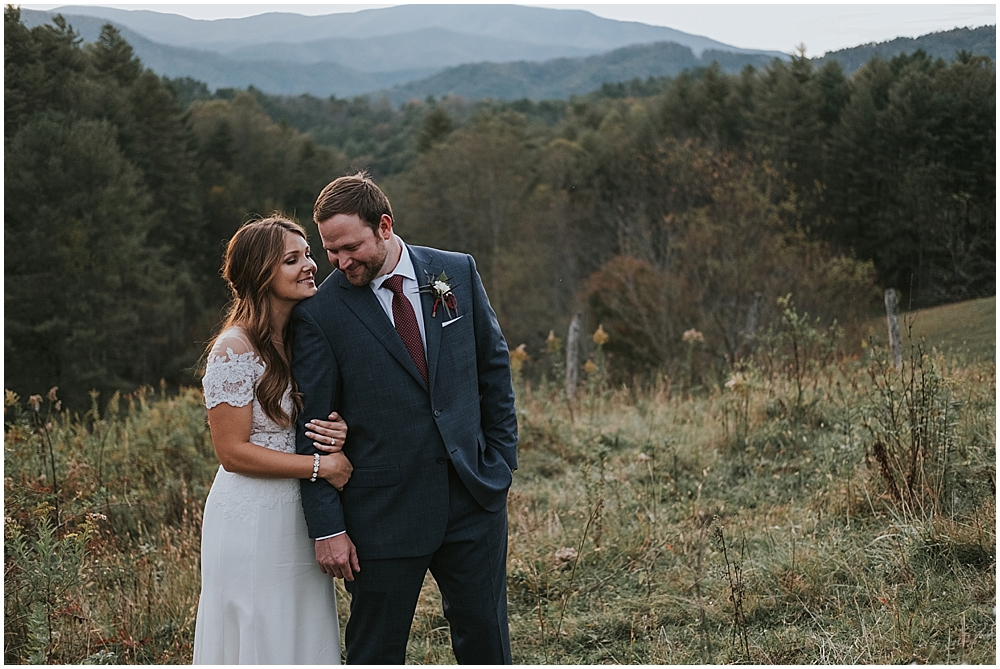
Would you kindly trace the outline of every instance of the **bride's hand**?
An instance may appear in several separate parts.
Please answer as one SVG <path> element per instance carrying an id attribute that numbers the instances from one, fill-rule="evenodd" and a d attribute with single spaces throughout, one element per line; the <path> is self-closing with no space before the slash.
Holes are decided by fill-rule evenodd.
<path id="1" fill-rule="evenodd" d="M 349 460 L 343 453 L 338 452 L 320 457 L 320 461 L 319 476 L 327 481 L 339 491 L 341 491 L 350 478 L 353 471 L 353 467 Z"/>
<path id="2" fill-rule="evenodd" d="M 348 430 L 347 425 L 338 413 L 334 412 L 329 415 L 328 420 L 314 419 L 305 424 L 306 431 L 305 436 L 313 440 L 314 447 L 327 453 L 335 453 L 341 451 L 345 442 Z"/>

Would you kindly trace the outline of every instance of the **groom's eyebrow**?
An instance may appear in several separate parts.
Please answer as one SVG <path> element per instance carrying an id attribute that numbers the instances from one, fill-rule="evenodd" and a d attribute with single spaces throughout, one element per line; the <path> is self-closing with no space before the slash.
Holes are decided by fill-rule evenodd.
<path id="1" fill-rule="evenodd" d="M 361 245 L 361 242 L 349 242 L 351 243 L 346 243 L 339 247 L 331 245 L 324 244 L 323 249 L 329 252 L 335 252 L 341 250 L 353 250 L 357 248 Z"/>

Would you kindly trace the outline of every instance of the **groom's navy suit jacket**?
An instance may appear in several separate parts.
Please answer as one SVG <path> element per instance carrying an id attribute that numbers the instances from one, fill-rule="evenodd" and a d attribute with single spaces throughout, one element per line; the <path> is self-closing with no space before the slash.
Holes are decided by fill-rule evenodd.
<path id="1" fill-rule="evenodd" d="M 428 387 L 370 286 L 355 287 L 337 270 L 322 283 L 316 295 L 300 303 L 293 312 L 293 375 L 305 402 L 297 426 L 297 451 L 308 455 L 317 451 L 303 433 L 304 422 L 337 411 L 349 426 L 344 452 L 355 470 L 341 493 L 323 480 L 302 482 L 302 500 L 310 536 L 316 539 L 346 530 L 362 559 L 409 557 L 433 553 L 442 543 L 448 518 L 448 458 L 475 501 L 490 512 L 504 508 L 512 472 L 517 466 L 517 428 L 508 349 L 471 256 L 408 245 L 419 285 L 446 272 L 457 301 L 458 320 L 451 321 L 442 305 L 432 315 L 433 295 L 422 295 L 429 378 Z"/>

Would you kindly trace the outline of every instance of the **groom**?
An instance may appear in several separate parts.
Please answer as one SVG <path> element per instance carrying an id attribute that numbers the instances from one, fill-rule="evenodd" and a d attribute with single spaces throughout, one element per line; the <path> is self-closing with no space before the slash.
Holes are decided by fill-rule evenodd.
<path id="1" fill-rule="evenodd" d="M 322 571 L 343 579 L 351 598 L 351 616 L 345 632 L 348 664 L 402 664 L 417 599 L 428 568 L 439 585 L 457 662 L 473 664 L 511 664 L 506 602 L 507 494 L 517 462 L 517 429 L 507 347 L 471 256 L 407 245 L 394 233 L 391 206 L 385 195 L 364 173 L 338 178 L 322 190 L 313 212 L 328 259 L 337 270 L 324 281 L 316 295 L 294 309 L 293 374 L 304 400 L 297 432 L 297 452 L 315 454 L 313 442 L 304 436 L 305 417 L 341 413 L 350 428 L 343 450 L 354 466 L 352 477 L 340 493 L 323 480 L 301 482 L 304 512 Z"/>

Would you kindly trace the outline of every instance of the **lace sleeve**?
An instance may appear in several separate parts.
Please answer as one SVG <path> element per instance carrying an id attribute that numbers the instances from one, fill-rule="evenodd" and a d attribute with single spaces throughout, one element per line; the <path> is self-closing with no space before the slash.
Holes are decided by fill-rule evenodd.
<path id="1" fill-rule="evenodd" d="M 205 397 L 206 407 L 210 409 L 224 402 L 234 407 L 243 407 L 252 401 L 256 382 L 265 369 L 256 354 L 239 335 L 227 336 L 224 332 L 209 354 L 202 383 Z"/>

